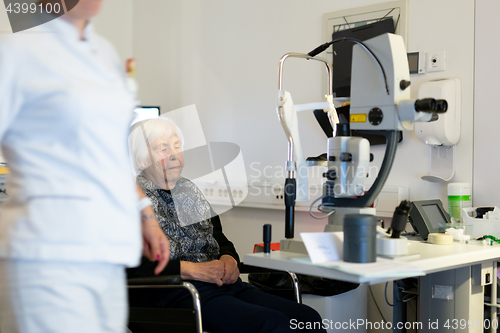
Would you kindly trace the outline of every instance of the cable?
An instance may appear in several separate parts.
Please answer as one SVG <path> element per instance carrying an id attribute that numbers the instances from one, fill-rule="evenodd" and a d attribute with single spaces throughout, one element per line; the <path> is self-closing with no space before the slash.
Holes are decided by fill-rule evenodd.
<path id="1" fill-rule="evenodd" d="M 412 294 L 405 290 L 404 286 L 400 286 L 400 281 L 401 283 L 404 281 L 400 280 L 396 280 L 394 281 L 396 284 L 398 289 L 401 289 L 402 294 L 403 293 L 407 293 L 407 295 L 403 296 L 400 300 L 399 297 L 395 301 L 395 303 L 391 304 L 388 299 L 387 295 L 388 281 L 387 283 L 386 281 L 384 294 L 386 303 L 391 307 L 398 303 L 404 303 L 409 301 L 415 298 L 417 296 Z M 399 295 L 394 295 L 397 296 Z"/>
<path id="2" fill-rule="evenodd" d="M 320 200 L 321 200 L 326 196 L 321 196 L 313 201 L 309 207 L 309 213 L 313 218 L 318 219 L 323 219 L 328 217 L 334 213 L 336 211 L 332 209 L 330 212 L 326 212 L 320 209 L 327 205 L 322 204 L 318 205 L 318 210 L 323 213 L 325 213 L 325 215 L 320 215 L 322 216 L 316 215 L 312 212 L 313 205 Z"/>
<path id="3" fill-rule="evenodd" d="M 307 54 L 312 57 L 313 57 L 325 51 L 329 46 L 333 44 L 333 40 L 332 42 L 328 42 L 321 45 L 316 48 Z"/>
<path id="4" fill-rule="evenodd" d="M 493 236 L 490 235 L 486 235 L 481 238 L 486 239 L 490 239 L 495 242 L 498 243 L 500 243 L 500 239 L 497 238 Z"/>
<path id="5" fill-rule="evenodd" d="M 383 20 L 396 9 L 394 8 L 387 13 L 383 17 L 379 19 L 379 22 Z"/>
<path id="6" fill-rule="evenodd" d="M 408 294 L 402 298 L 399 302 L 404 303 L 405 303 L 417 298 L 417 296 L 415 295 Z"/>
<path id="7" fill-rule="evenodd" d="M 319 46 L 307 54 L 312 57 L 313 57 L 323 52 L 331 45 L 338 42 L 349 41 L 355 43 L 359 45 L 367 51 L 378 64 L 384 78 L 384 81 L 387 93 L 389 96 L 389 88 L 385 71 L 380 61 L 376 55 L 372 52 L 370 48 L 361 41 L 354 38 L 347 37 L 343 37 L 334 40 L 330 42 L 325 43 Z"/>
<path id="8" fill-rule="evenodd" d="M 415 322 L 417 321 L 420 315 L 419 310 L 420 310 L 419 305 L 419 297 L 416 297 L 416 299 L 415 304 L 416 302 L 415 309 Z"/>
<path id="9" fill-rule="evenodd" d="M 384 322 L 388 322 L 387 321 L 383 315 L 376 301 L 372 291 L 371 288 L 371 286 L 368 286 L 370 293 L 375 304 Z"/>
<path id="10" fill-rule="evenodd" d="M 385 289 L 384 294 L 386 303 L 391 307 L 395 306 L 393 305 L 395 304 L 391 304 L 388 300 L 387 296 L 387 292 L 388 282 L 386 282 L 385 287 Z"/>

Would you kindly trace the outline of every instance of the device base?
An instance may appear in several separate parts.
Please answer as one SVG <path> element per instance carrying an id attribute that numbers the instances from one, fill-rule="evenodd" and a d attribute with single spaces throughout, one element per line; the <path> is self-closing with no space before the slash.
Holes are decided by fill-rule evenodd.
<path id="1" fill-rule="evenodd" d="M 304 254 L 308 254 L 308 253 L 302 240 L 292 239 L 284 239 L 280 241 L 280 251 L 290 252 Z"/>
<path id="2" fill-rule="evenodd" d="M 399 238 L 391 238 L 383 236 L 377 236 L 377 255 L 392 256 L 397 256 L 404 255 L 408 254 L 408 245 L 407 238 L 403 237 Z"/>
<path id="3" fill-rule="evenodd" d="M 376 215 L 376 211 L 375 208 L 365 207 L 360 208 L 346 207 L 338 207 L 334 208 L 335 212 L 328 218 L 328 223 L 325 227 L 324 231 L 327 232 L 343 231 L 343 226 L 344 216 L 348 214 L 361 214 Z"/>

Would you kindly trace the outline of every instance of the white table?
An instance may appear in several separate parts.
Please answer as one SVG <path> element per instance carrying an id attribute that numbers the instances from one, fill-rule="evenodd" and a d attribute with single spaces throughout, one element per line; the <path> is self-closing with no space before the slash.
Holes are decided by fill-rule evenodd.
<path id="1" fill-rule="evenodd" d="M 416 254 L 420 256 L 404 261 L 416 267 L 420 270 L 427 274 L 454 269 L 462 267 L 466 267 L 486 261 L 500 261 L 500 244 L 496 244 L 492 246 L 488 246 L 476 243 L 462 244 L 455 242 L 451 245 L 436 245 L 427 243 L 420 240 L 409 240 L 409 255 Z M 400 279 L 414 276 L 413 273 L 393 275 L 389 274 L 384 277 L 370 277 L 369 271 L 365 276 L 346 273 L 338 270 L 308 263 L 295 262 L 292 258 L 307 258 L 308 255 L 289 252 L 275 251 L 269 254 L 261 253 L 246 254 L 244 258 L 245 264 L 262 267 L 281 270 L 288 270 L 298 273 L 352 282 L 374 284 L 394 280 L 395 277 Z M 398 266 L 398 261 L 394 261 L 394 265 Z"/>
<path id="2" fill-rule="evenodd" d="M 425 274 L 420 280 L 420 320 L 424 325 L 419 332 L 441 332 L 446 330 L 442 328 L 438 330 L 427 327 L 427 323 L 439 320 L 440 325 L 444 324 L 447 319 L 458 319 L 473 320 L 476 324 L 463 330 L 448 330 L 452 332 L 483 332 L 484 315 L 483 308 L 484 298 L 483 287 L 472 281 L 471 277 L 472 271 L 477 269 L 480 265 L 490 265 L 495 268 L 491 271 L 492 281 L 496 283 L 496 262 L 500 260 L 500 244 L 489 246 L 474 242 L 467 244 L 461 244 L 456 242 L 451 245 L 434 245 L 418 240 L 409 240 L 409 254 L 420 254 L 405 261 Z M 415 271 L 400 270 L 396 276 L 392 273 L 382 276 L 370 276 L 369 271 L 362 275 L 352 274 L 332 268 L 292 260 L 292 258 L 307 258 L 308 255 L 288 252 L 276 251 L 269 254 L 259 253 L 245 255 L 244 260 L 245 264 L 274 269 L 292 271 L 298 273 L 352 282 L 374 284 L 415 276 Z M 437 286 L 449 288 L 453 291 L 452 299 L 447 300 L 436 297 L 434 292 Z M 400 264 L 395 260 L 393 265 L 396 267 Z M 403 332 L 398 329 L 394 332 Z M 496 292 L 496 287 L 491 290 Z M 492 318 L 496 318 L 496 312 Z"/>

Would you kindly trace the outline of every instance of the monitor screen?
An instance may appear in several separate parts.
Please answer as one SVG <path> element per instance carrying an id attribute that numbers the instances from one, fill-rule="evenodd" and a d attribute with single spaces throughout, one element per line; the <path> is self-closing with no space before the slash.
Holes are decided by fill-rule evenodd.
<path id="1" fill-rule="evenodd" d="M 352 48 L 354 44 L 351 42 L 339 42 L 332 45 L 333 57 L 333 90 L 337 97 L 350 97 L 351 77 L 352 55 Z M 348 37 L 363 41 L 367 40 L 385 33 L 394 33 L 395 29 L 393 18 L 388 18 L 377 22 L 339 31 L 332 34 L 332 40 L 333 40 L 343 37 Z"/>
<path id="2" fill-rule="evenodd" d="M 156 118 L 160 116 L 160 107 L 158 106 L 139 106 L 134 109 L 134 118 L 131 124 L 131 126 L 137 122 L 149 119 Z"/>
<path id="3" fill-rule="evenodd" d="M 433 200 L 413 201 L 411 204 L 411 208 L 409 214 L 410 222 L 415 231 L 421 235 L 422 239 L 427 240 L 429 233 L 440 233 L 444 232 L 448 224 L 451 223 L 449 215 L 444 208 L 442 202 L 438 199 Z"/>
<path id="4" fill-rule="evenodd" d="M 438 206 L 435 204 L 432 204 L 428 205 L 422 205 L 423 210 L 427 216 L 430 223 L 434 228 L 444 228 L 447 221 L 446 218 L 442 213 Z"/>
<path id="5" fill-rule="evenodd" d="M 418 52 L 414 52 L 412 53 L 408 53 L 407 57 L 409 66 L 410 74 L 418 74 L 419 72 L 418 68 L 419 66 L 419 54 Z"/>

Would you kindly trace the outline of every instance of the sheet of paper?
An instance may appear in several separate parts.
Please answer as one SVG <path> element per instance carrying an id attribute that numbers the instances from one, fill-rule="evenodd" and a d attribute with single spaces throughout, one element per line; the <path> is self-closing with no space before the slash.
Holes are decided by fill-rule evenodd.
<path id="1" fill-rule="evenodd" d="M 343 236 L 343 232 L 318 232 L 314 233 L 302 233 L 300 234 L 312 263 L 334 262 L 342 259 Z"/>

